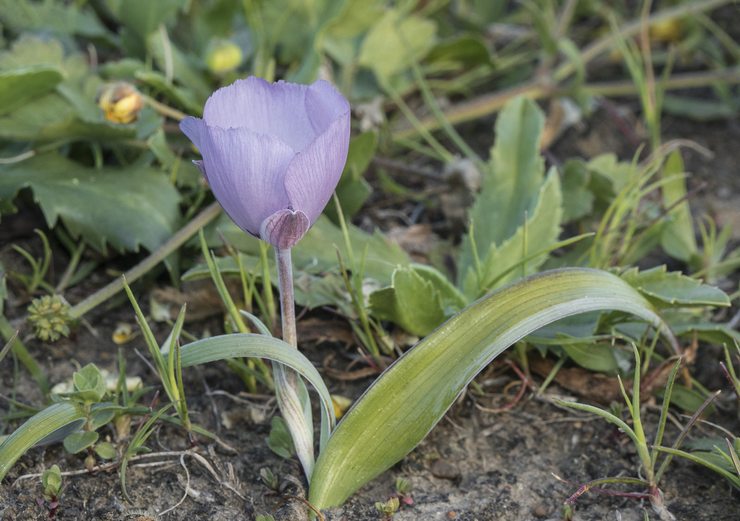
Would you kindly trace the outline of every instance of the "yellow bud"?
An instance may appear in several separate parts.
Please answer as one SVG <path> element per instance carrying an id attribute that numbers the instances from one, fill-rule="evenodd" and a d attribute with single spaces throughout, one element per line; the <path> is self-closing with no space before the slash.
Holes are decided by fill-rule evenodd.
<path id="1" fill-rule="evenodd" d="M 666 42 L 675 42 L 679 41 L 682 35 L 683 31 L 681 20 L 676 18 L 667 19 L 658 21 L 650 25 L 650 36 L 653 41 Z"/>
<path id="2" fill-rule="evenodd" d="M 123 82 L 117 82 L 103 86 L 99 93 L 98 98 L 98 105 L 103 111 L 106 119 L 115 123 L 127 124 L 135 121 L 144 103 L 142 95 L 133 85 Z"/>
<path id="3" fill-rule="evenodd" d="M 210 44 L 206 59 L 206 63 L 210 71 L 218 75 L 224 74 L 237 68 L 242 63 L 243 55 L 240 47 L 234 43 L 228 40 L 217 40 Z"/>
<path id="4" fill-rule="evenodd" d="M 331 397 L 335 415 L 336 418 L 339 419 L 343 416 L 352 403 L 351 399 L 341 395 L 332 394 Z"/>
<path id="5" fill-rule="evenodd" d="M 112 339 L 115 344 L 120 345 L 124 344 L 128 342 L 133 339 L 134 335 L 132 325 L 125 323 L 118 323 L 112 335 Z"/>

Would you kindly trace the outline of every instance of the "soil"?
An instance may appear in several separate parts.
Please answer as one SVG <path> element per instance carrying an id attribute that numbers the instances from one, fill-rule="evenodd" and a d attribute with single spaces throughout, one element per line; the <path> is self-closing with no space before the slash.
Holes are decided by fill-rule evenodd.
<path id="1" fill-rule="evenodd" d="M 224 365 L 219 363 L 186 371 L 190 408 L 195 422 L 217 434 L 224 443 L 218 444 L 201 437 L 193 449 L 178 429 L 163 425 L 147 443 L 153 452 L 170 454 L 132 461 L 127 476 L 130 502 L 122 495 L 117 469 L 88 473 L 84 470 L 84 457 L 67 455 L 58 443 L 31 450 L 16 464 L 0 489 L 0 520 L 49 520 L 48 506 L 43 504 L 40 477 L 25 478 L 55 463 L 65 471 L 81 471 L 78 475 L 65 477 L 56 520 L 116 520 L 183 519 L 219 521 L 255 519 L 256 515 L 271 513 L 278 519 L 301 519 L 290 511 L 301 510 L 302 504 L 293 497 L 305 494 L 299 464 L 276 456 L 265 443 L 275 405 L 269 397 L 244 395 L 242 382 Z M 547 401 L 527 396 L 508 413 L 483 412 L 465 395 L 413 454 L 358 492 L 343 507 L 327 512 L 327 520 L 382 520 L 374 504 L 392 497 L 396 478 L 408 479 L 413 505 L 402 505 L 394 520 L 460 520 L 470 521 L 562 519 L 562 503 L 586 481 L 609 476 L 636 476 L 639 468 L 633 446 L 617 429 L 603 421 L 559 409 Z M 737 218 L 740 186 L 732 143 L 740 143 L 740 127 L 736 121 L 701 123 L 670 119 L 665 121 L 666 137 L 693 138 L 716 153 L 711 160 L 688 151 L 686 168 L 694 173 L 692 186 L 705 185 L 693 203 L 699 208 L 723 216 L 727 223 Z M 680 521 L 729 521 L 738 519 L 740 494 L 716 475 L 684 460 L 674 460 L 661 485 L 667 508 Z M 110 338 L 118 322 L 135 322 L 127 305 L 111 311 L 96 310 L 87 317 L 96 332 L 81 326 L 73 337 L 48 346 L 27 338 L 27 344 L 41 360 L 54 383 L 68 379 L 76 368 L 90 362 L 114 372 L 118 348 Z M 631 520 L 658 519 L 646 502 L 633 498 L 588 492 L 576 502 L 576 520 Z M 592 117 L 587 123 L 566 133 L 551 152 L 555 160 L 584 154 L 589 144 L 597 143 L 607 151 L 620 151 L 626 137 L 605 117 Z M 23 374 L 17 383 L 7 359 L 0 375 L 0 393 L 8 397 L 15 388 L 17 398 L 26 403 L 40 403 L 40 397 Z M 129 375 L 138 375 L 153 386 L 157 379 L 135 351 L 146 352 L 140 336 L 124 347 Z M 720 354 L 716 348 L 702 348 L 701 373 L 710 389 L 724 385 L 716 369 Z M 368 378 L 350 384 L 327 378 L 331 392 L 355 397 L 372 381 Z M 738 433 L 738 419 L 729 396 L 713 420 Z M 326 356 L 342 348 L 327 342 L 312 346 L 307 354 L 319 367 Z M 508 400 L 502 394 L 505 385 L 516 378 L 511 373 L 500 383 L 491 399 L 499 406 Z M 259 476 L 262 469 L 270 469 L 278 479 L 277 491 L 268 488 Z M 186 326 L 194 331 L 219 330 L 217 319 Z M 658 416 L 654 404 L 645 404 L 649 433 Z M 100 273 L 88 282 L 91 288 L 100 286 L 110 276 Z M 310 312 L 309 318 L 327 319 L 324 312 Z M 666 438 L 671 441 L 678 431 L 671 425 Z M 547 395 L 566 393 L 553 385 Z M 724 215 L 717 212 L 717 205 L 723 202 Z M 23 308 L 19 304 L 11 313 L 20 314 Z M 167 329 L 156 331 L 163 339 Z"/>

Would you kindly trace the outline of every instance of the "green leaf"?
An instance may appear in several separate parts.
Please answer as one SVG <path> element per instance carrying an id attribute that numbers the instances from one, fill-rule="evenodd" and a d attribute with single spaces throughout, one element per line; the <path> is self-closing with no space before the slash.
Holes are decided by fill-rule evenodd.
<path id="1" fill-rule="evenodd" d="M 138 251 L 141 244 L 151 251 L 170 238 L 177 228 L 179 220 L 179 194 L 161 171 L 146 167 L 136 167 L 90 169 L 53 153 L 37 156 L 21 163 L 0 167 L 0 201 L 11 202 L 22 188 L 30 188 L 43 213 L 50 228 L 60 219 L 75 237 L 82 236 L 92 246 L 103 252 L 108 242 L 119 251 Z"/>
<path id="2" fill-rule="evenodd" d="M 176 17 L 178 11 L 185 6 L 187 0 L 108 0 L 108 5 L 111 10 L 118 18 L 122 25 L 144 40 L 163 23 Z"/>
<path id="3" fill-rule="evenodd" d="M 319 373 L 310 361 L 296 349 L 283 341 L 276 338 L 264 335 L 250 334 L 233 334 L 207 338 L 183 346 L 180 351 L 182 367 L 187 367 L 215 361 L 241 357 L 263 358 L 280 363 L 294 370 L 311 384 L 318 393 L 321 400 L 322 409 L 321 438 L 320 447 L 324 446 L 336 421 L 331 397 Z"/>
<path id="4" fill-rule="evenodd" d="M 63 77 L 58 69 L 41 66 L 35 66 L 0 72 L 0 114 L 5 114 L 54 89 Z"/>
<path id="5" fill-rule="evenodd" d="M 94 364 L 90 363 L 78 371 L 73 374 L 73 382 L 76 396 L 85 401 L 94 402 L 98 402 L 102 399 L 106 392 L 106 385 L 105 380 L 100 370 Z"/>
<path id="6" fill-rule="evenodd" d="M 668 157 L 663 167 L 662 179 L 672 178 L 662 186 L 664 208 L 672 208 L 668 214 L 669 222 L 662 228 L 661 244 L 666 253 L 672 257 L 687 262 L 697 253 L 697 247 L 690 208 L 687 199 L 687 193 L 684 164 L 680 150 L 675 150 Z"/>
<path id="7" fill-rule="evenodd" d="M 0 480 L 2 480 L 13 465 L 25 452 L 41 441 L 51 436 L 56 432 L 70 425 L 80 422 L 86 418 L 84 408 L 79 404 L 68 402 L 62 402 L 50 406 L 35 414 L 5 439 L 0 445 Z"/>
<path id="8" fill-rule="evenodd" d="M 42 477 L 42 486 L 44 490 L 44 496 L 48 499 L 56 498 L 60 492 L 62 484 L 62 478 L 59 466 L 55 464 L 43 472 Z"/>
<path id="9" fill-rule="evenodd" d="M 544 164 L 539 152 L 539 142 L 545 118 L 535 103 L 524 98 L 516 98 L 505 106 L 496 122 L 496 141 L 491 153 L 488 170 L 483 172 L 482 189 L 469 213 L 473 226 L 472 233 L 464 237 L 459 258 L 459 278 L 458 285 L 462 286 L 471 269 L 475 270 L 473 245 L 480 256 L 485 255 L 493 245 L 500 245 L 515 234 L 525 221 L 527 214 L 532 215 L 539 197 L 544 177 Z"/>
<path id="10" fill-rule="evenodd" d="M 287 425 L 284 419 L 278 416 L 274 416 L 271 421 L 271 428 L 267 443 L 268 447 L 279 456 L 286 459 L 291 458 L 295 453 L 295 448 Z"/>
<path id="11" fill-rule="evenodd" d="M 414 335 L 424 336 L 431 332 L 447 318 L 464 307 L 467 303 L 465 298 L 449 281 L 445 276 L 432 267 L 413 264 L 406 267 L 400 267 L 394 271 L 391 286 L 373 292 L 369 299 L 371 312 L 376 318 L 393 322 Z"/>
<path id="12" fill-rule="evenodd" d="M 115 447 L 112 443 L 108 442 L 102 442 L 97 444 L 96 444 L 94 449 L 96 454 L 102 459 L 111 460 L 115 458 L 117 454 Z"/>
<path id="13" fill-rule="evenodd" d="M 622 274 L 622 278 L 645 295 L 657 301 L 659 305 L 682 306 L 730 306 L 729 297 L 720 289 L 703 283 L 679 272 L 668 272 L 666 265 L 640 271 L 636 268 L 630 269 Z"/>
<path id="14" fill-rule="evenodd" d="M 320 509 L 340 504 L 357 489 L 404 457 L 424 438 L 475 376 L 509 346 L 543 326 L 570 315 L 597 310 L 617 310 L 635 314 L 660 328 L 675 346 L 675 341 L 647 300 L 618 277 L 602 271 L 586 269 L 568 269 L 546 272 L 512 285 L 478 301 L 451 319 L 400 358 L 378 378 L 345 416 L 321 453 L 311 480 L 309 502 Z"/>
<path id="15" fill-rule="evenodd" d="M 481 271 L 479 276 L 475 267 L 470 267 L 463 285 L 464 292 L 471 300 L 518 278 L 535 273 L 547 259 L 550 247 L 555 244 L 560 233 L 560 223 L 562 212 L 560 184 L 558 174 L 552 169 L 539 191 L 536 205 L 531 213 L 522 215 L 522 225 L 518 227 L 513 235 L 499 244 L 491 244 L 481 262 Z M 546 252 L 533 258 L 529 258 L 533 254 L 542 251 Z M 478 225 L 473 230 L 477 231 Z"/>
<path id="16" fill-rule="evenodd" d="M 86 449 L 94 444 L 99 439 L 99 434 L 94 431 L 85 431 L 83 432 L 78 432 L 71 434 L 65 438 L 63 444 L 66 451 L 72 454 L 76 454 Z"/>
<path id="17" fill-rule="evenodd" d="M 621 369 L 617 356 L 618 351 L 609 345 L 598 343 L 565 343 L 561 346 L 568 356 L 578 365 L 592 371 L 615 374 Z"/>
<path id="18" fill-rule="evenodd" d="M 563 222 L 567 223 L 589 215 L 593 211 L 594 201 L 594 194 L 589 188 L 591 181 L 591 174 L 585 163 L 581 160 L 567 160 L 562 170 L 563 179 L 562 183 L 563 201 L 562 205 L 563 211 Z"/>
<path id="19" fill-rule="evenodd" d="M 20 33 L 28 31 L 51 33 L 61 36 L 78 35 L 90 38 L 107 37 L 109 33 L 100 21 L 90 9 L 78 7 L 75 3 L 63 3 L 50 1 L 36 2 L 25 0 L 0 0 L 0 20 L 5 27 L 11 29 L 16 33 Z"/>
<path id="20" fill-rule="evenodd" d="M 391 8 L 386 10 L 381 18 L 375 22 L 362 43 L 359 54 L 358 63 L 372 70 L 382 85 L 391 81 L 393 76 L 408 69 L 412 61 L 420 61 L 428 52 L 434 44 L 436 32 L 436 25 L 433 21 L 413 15 L 406 16 L 398 9 Z"/>
<path id="21" fill-rule="evenodd" d="M 420 336 L 425 336 L 443 322 L 446 317 L 439 293 L 431 282 L 423 278 L 411 267 L 398 268 L 393 274 L 391 286 L 372 293 L 370 297 L 370 305 L 372 314 L 379 319 L 392 321 L 410 333 Z"/>
<path id="22" fill-rule="evenodd" d="M 490 54 L 483 38 L 479 35 L 471 33 L 457 36 L 438 43 L 428 54 L 427 59 L 430 67 L 448 71 L 452 70 L 469 69 L 478 65 L 492 65 Z"/>

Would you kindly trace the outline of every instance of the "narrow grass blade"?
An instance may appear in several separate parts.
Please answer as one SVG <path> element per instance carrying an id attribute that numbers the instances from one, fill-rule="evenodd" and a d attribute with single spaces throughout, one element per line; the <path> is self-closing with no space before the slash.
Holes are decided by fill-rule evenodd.
<path id="1" fill-rule="evenodd" d="M 588 269 L 566 269 L 547 272 L 524 280 L 481 299 L 445 323 L 395 362 L 366 392 L 346 415 L 333 434 L 319 457 L 311 482 L 310 501 L 315 507 L 324 508 L 341 504 L 357 489 L 404 457 L 428 434 L 474 377 L 505 349 L 539 328 L 568 316 L 596 310 L 616 310 L 634 314 L 648 321 L 663 332 L 675 347 L 675 339 L 647 300 L 625 282 L 606 272 Z"/>
<path id="2" fill-rule="evenodd" d="M 181 360 L 183 368 L 215 361 L 241 357 L 249 357 L 262 358 L 288 366 L 308 381 L 317 391 L 321 400 L 322 410 L 321 435 L 320 448 L 324 447 L 335 424 L 334 410 L 330 394 L 319 373 L 310 361 L 296 349 L 283 341 L 276 338 L 264 335 L 238 333 L 207 338 L 186 345 L 181 348 Z"/>
<path id="3" fill-rule="evenodd" d="M 13 465 L 24 453 L 37 444 L 52 435 L 57 431 L 71 424 L 85 419 L 86 415 L 81 405 L 68 402 L 62 402 L 47 407 L 33 416 L 5 439 L 0 446 L 0 480 L 2 480 Z"/>

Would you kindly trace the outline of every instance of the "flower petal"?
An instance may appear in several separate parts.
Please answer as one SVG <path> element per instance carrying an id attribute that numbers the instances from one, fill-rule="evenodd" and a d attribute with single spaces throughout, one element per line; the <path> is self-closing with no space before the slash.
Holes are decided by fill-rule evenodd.
<path id="1" fill-rule="evenodd" d="M 289 164 L 285 178 L 285 189 L 293 209 L 303 211 L 307 216 L 312 224 L 317 220 L 329 200 L 338 183 L 346 161 L 349 143 L 350 131 L 350 113 L 348 111 L 331 123 L 325 132 L 319 136 L 303 151 L 297 154 Z"/>
<path id="2" fill-rule="evenodd" d="M 317 136 L 325 132 L 334 121 L 346 114 L 350 112 L 350 106 L 348 102 L 340 92 L 329 82 L 322 80 L 318 80 L 309 86 L 305 99 L 306 111 Z"/>
<path id="3" fill-rule="evenodd" d="M 246 129 L 224 129 L 207 126 L 203 135 L 201 152 L 208 180 L 212 191 L 227 213 L 238 226 L 252 234 L 258 236 L 263 221 L 275 212 L 288 207 L 290 203 L 284 187 L 284 177 L 287 166 L 294 155 L 293 150 L 279 140 L 265 135 L 256 134 Z"/>
<path id="4" fill-rule="evenodd" d="M 305 100 L 308 86 L 282 82 L 272 84 L 256 77 L 250 77 L 218 90 L 207 100 L 204 110 L 204 119 L 210 127 L 220 127 L 224 129 L 245 127 L 256 133 L 274 136 L 290 146 L 296 152 L 304 149 L 317 135 L 307 113 Z"/>
<path id="5" fill-rule="evenodd" d="M 183 118 L 179 125 L 181 130 L 200 151 L 202 139 L 202 134 L 205 128 L 205 124 L 203 120 L 190 116 Z"/>
<path id="6" fill-rule="evenodd" d="M 292 247 L 303 237 L 310 227 L 310 222 L 307 216 L 301 211 L 296 212 L 289 209 L 283 209 L 271 215 L 262 223 L 260 233 L 260 238 L 279 249 L 286 249 Z"/>

